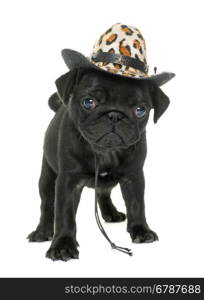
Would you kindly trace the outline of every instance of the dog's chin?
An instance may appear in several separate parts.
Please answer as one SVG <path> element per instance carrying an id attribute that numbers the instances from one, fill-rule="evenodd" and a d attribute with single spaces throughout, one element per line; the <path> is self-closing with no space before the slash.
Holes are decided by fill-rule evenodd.
<path id="1" fill-rule="evenodd" d="M 116 133 L 112 132 L 108 133 L 107 133 L 97 139 L 87 138 L 86 136 L 86 139 L 95 151 L 112 151 L 122 149 L 126 149 L 133 145 L 137 143 L 138 139 L 134 138 L 136 139 L 126 142 L 125 142 L 124 138 Z"/>

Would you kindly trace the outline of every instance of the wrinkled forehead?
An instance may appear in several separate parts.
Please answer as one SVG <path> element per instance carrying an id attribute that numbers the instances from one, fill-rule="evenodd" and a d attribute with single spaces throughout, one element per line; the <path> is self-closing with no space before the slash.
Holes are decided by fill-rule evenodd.
<path id="1" fill-rule="evenodd" d="M 144 97 L 148 102 L 149 94 L 149 86 L 147 81 L 143 80 L 139 80 L 117 76 L 103 71 L 92 70 L 88 70 L 83 73 L 80 78 L 78 86 L 79 90 L 84 91 L 89 91 L 100 90 L 114 98 L 120 99 L 124 98 L 137 98 L 139 102 L 144 100 Z"/>

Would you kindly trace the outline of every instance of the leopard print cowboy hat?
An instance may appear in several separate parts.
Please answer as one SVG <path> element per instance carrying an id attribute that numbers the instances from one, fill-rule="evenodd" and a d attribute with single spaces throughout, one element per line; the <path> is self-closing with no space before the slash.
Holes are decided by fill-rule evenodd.
<path id="1" fill-rule="evenodd" d="M 173 78 L 176 74 L 169 72 L 163 72 L 159 74 L 148 75 L 148 67 L 146 57 L 146 46 L 145 41 L 141 33 L 137 28 L 117 23 L 100 36 L 99 40 L 95 44 L 90 57 L 88 58 L 75 50 L 67 49 L 62 50 L 62 56 L 66 64 L 70 70 L 81 67 L 91 68 L 95 68 L 103 71 L 112 73 L 116 75 L 134 78 L 135 79 L 152 80 L 159 86 L 161 86 Z"/>

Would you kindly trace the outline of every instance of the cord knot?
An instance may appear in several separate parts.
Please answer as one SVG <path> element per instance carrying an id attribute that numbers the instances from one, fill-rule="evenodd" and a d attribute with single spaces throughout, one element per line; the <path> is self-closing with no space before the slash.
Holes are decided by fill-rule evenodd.
<path id="1" fill-rule="evenodd" d="M 111 243 L 111 244 L 112 249 L 117 249 L 117 245 L 116 247 L 115 243 Z"/>

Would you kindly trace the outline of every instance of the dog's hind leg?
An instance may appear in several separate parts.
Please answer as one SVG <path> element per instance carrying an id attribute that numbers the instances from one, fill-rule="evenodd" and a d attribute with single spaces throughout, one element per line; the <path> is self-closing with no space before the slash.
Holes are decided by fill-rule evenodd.
<path id="1" fill-rule="evenodd" d="M 126 215 L 123 213 L 118 211 L 112 202 L 111 197 L 111 189 L 98 189 L 98 202 L 101 212 L 103 219 L 107 222 L 120 222 L 125 220 L 126 219 Z"/>
<path id="2" fill-rule="evenodd" d="M 43 157 L 41 175 L 40 174 L 39 184 L 39 191 L 41 199 L 41 215 L 39 224 L 36 229 L 36 230 L 30 233 L 28 237 L 29 241 L 32 242 L 40 242 L 44 241 L 51 240 L 53 236 L 54 226 L 54 207 L 55 189 L 55 185 L 56 175 L 48 164 L 45 158 L 46 157 Z"/>

